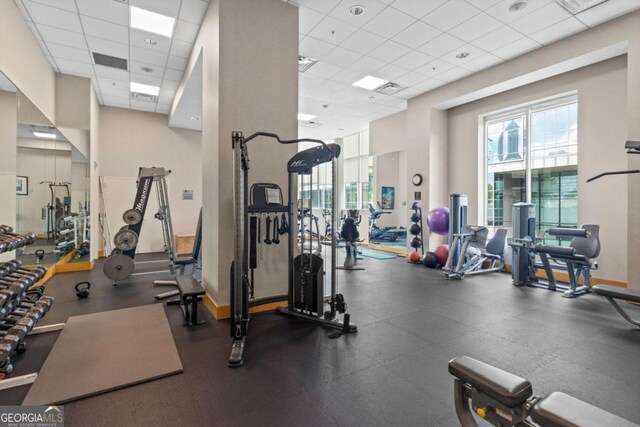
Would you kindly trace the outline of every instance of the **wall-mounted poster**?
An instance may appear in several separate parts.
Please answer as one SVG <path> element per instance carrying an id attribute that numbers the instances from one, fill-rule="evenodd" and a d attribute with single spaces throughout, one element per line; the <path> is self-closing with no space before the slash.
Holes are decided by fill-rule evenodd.
<path id="1" fill-rule="evenodd" d="M 394 209 L 395 199 L 395 187 L 387 187 L 383 186 L 382 189 L 382 199 L 381 203 L 382 209 Z"/>
<path id="2" fill-rule="evenodd" d="M 16 184 L 16 194 L 19 195 L 28 195 L 28 177 L 24 176 L 17 176 L 16 179 L 17 179 Z"/>

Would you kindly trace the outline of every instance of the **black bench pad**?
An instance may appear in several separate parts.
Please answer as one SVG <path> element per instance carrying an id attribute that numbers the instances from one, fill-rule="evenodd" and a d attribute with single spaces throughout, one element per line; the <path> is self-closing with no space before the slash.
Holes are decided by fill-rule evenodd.
<path id="1" fill-rule="evenodd" d="M 206 293 L 199 281 L 189 274 L 190 275 L 180 275 L 176 276 L 176 281 L 180 292 L 182 296 L 194 296 L 203 295 Z"/>
<path id="2" fill-rule="evenodd" d="M 512 408 L 523 404 L 532 394 L 532 388 L 531 383 L 527 380 L 487 364 L 466 356 L 462 356 L 452 359 L 449 363 L 449 372 L 456 377 L 467 383 L 508 407 Z"/>
<path id="3" fill-rule="evenodd" d="M 628 427 L 639 427 L 638 425 L 587 403 L 560 392 L 553 392 L 536 404 L 532 411 L 531 416 L 534 422 L 547 427 L 600 427 L 605 426 Z"/>
<path id="4" fill-rule="evenodd" d="M 596 285 L 592 287 L 592 291 L 599 295 L 613 298 L 628 301 L 640 303 L 640 290 L 630 289 L 617 287 L 609 285 Z"/>
<path id="5" fill-rule="evenodd" d="M 174 264 L 179 265 L 183 265 L 183 266 L 195 264 L 198 260 L 190 256 L 186 256 L 188 257 L 178 257 L 174 262 Z"/>

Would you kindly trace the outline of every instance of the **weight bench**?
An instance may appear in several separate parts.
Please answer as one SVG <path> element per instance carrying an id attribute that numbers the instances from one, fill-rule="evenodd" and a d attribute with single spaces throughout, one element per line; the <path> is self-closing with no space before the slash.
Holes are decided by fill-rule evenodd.
<path id="1" fill-rule="evenodd" d="M 487 364 L 466 356 L 453 358 L 449 363 L 449 371 L 454 377 L 455 410 L 462 427 L 479 427 L 473 415 L 473 412 L 494 426 L 589 427 L 611 426 L 624 427 L 639 427 L 639 425 L 560 392 L 554 392 L 546 397 L 534 396 L 531 383 L 527 380 Z M 469 405 L 470 399 L 473 410 Z"/>
<path id="2" fill-rule="evenodd" d="M 629 302 L 640 303 L 640 290 L 629 289 L 606 285 L 596 285 L 592 287 L 593 292 L 606 298 L 626 321 L 635 326 L 636 330 L 640 330 L 640 321 L 632 319 L 615 300 L 617 299 Z"/>
<path id="3" fill-rule="evenodd" d="M 197 303 L 202 300 L 202 297 L 206 292 L 198 280 L 193 275 L 180 275 L 176 277 L 176 281 L 180 298 L 175 300 L 168 301 L 166 305 L 180 305 L 186 322 L 186 326 L 192 326 L 207 323 L 204 321 L 198 321 L 198 316 Z"/>

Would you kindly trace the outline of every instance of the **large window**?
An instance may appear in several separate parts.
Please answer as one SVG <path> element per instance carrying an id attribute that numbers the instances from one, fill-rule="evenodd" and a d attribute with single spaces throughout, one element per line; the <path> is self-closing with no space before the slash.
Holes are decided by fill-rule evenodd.
<path id="1" fill-rule="evenodd" d="M 328 162 L 313 168 L 311 176 L 300 176 L 298 180 L 298 198 L 306 200 L 311 199 L 312 209 L 330 209 L 333 195 L 332 184 L 332 163 Z M 310 143 L 300 143 L 298 147 L 300 151 L 316 146 L 318 144 Z M 330 144 L 333 141 L 325 141 Z M 309 184 L 312 180 L 312 186 Z"/>
<path id="2" fill-rule="evenodd" d="M 344 209 L 367 209 L 369 204 L 373 202 L 373 195 L 371 190 L 374 188 L 373 181 L 373 163 L 369 156 L 369 131 L 364 131 L 345 138 L 344 137 L 342 151 L 343 164 L 344 198 Z"/>
<path id="3" fill-rule="evenodd" d="M 529 202 L 536 205 L 536 217 L 538 231 L 552 227 L 577 227 L 577 152 L 578 146 L 577 123 L 577 100 L 575 95 L 524 107 L 485 118 L 486 186 L 486 216 L 488 225 L 511 228 L 511 213 L 513 202 Z"/>

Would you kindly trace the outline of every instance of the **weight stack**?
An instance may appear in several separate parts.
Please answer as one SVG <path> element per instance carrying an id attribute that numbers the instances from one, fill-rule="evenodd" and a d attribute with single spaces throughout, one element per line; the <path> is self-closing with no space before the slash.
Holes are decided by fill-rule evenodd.
<path id="1" fill-rule="evenodd" d="M 303 254 L 294 258 L 294 308 L 306 312 L 311 312 L 318 316 L 322 316 L 324 312 L 324 293 L 323 260 L 320 256 L 313 254 Z"/>

